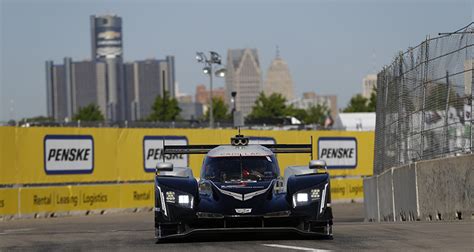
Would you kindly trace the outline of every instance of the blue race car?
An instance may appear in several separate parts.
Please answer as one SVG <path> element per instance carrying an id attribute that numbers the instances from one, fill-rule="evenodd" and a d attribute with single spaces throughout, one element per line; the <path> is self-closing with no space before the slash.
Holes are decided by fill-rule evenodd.
<path id="1" fill-rule="evenodd" d="M 332 240 L 332 229 L 333 219 L 330 195 L 330 178 L 323 160 L 311 160 L 308 166 L 295 166 L 286 168 L 284 177 L 280 176 L 279 168 L 275 153 L 312 153 L 312 144 L 249 144 L 249 139 L 241 135 L 231 138 L 231 145 L 205 145 L 167 146 L 164 142 L 164 154 L 206 154 L 203 164 L 199 181 L 194 178 L 191 169 L 184 167 L 175 167 L 170 163 L 158 163 L 155 179 L 155 235 L 158 243 L 166 238 L 178 237 L 198 232 L 249 231 L 292 231 L 307 235 L 314 235 Z"/>

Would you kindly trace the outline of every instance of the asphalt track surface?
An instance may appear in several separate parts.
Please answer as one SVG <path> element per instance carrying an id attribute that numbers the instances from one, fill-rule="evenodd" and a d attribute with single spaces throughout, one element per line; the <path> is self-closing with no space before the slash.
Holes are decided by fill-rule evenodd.
<path id="1" fill-rule="evenodd" d="M 333 240 L 323 240 L 303 237 L 290 233 L 275 233 L 267 234 L 253 233 L 243 234 L 195 235 L 191 237 L 155 245 L 152 212 L 65 217 L 42 219 L 33 219 L 13 220 L 0 222 L 0 251 L 203 251 L 207 252 L 218 251 L 323 251 L 327 250 L 344 251 L 348 250 L 403 251 L 435 250 L 440 251 L 474 251 L 474 221 L 440 222 L 374 223 L 363 222 L 363 213 L 362 204 L 333 204 L 335 219 Z"/>

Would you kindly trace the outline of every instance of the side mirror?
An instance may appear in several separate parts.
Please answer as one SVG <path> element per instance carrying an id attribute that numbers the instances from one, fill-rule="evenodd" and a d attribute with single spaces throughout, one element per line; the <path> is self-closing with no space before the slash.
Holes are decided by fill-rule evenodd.
<path id="1" fill-rule="evenodd" d="M 327 163 L 323 160 L 311 160 L 309 163 L 309 169 L 324 169 L 326 170 L 327 169 L 326 164 Z"/>
<path id="2" fill-rule="evenodd" d="M 173 171 L 173 165 L 172 163 L 168 163 L 164 162 L 166 163 L 158 163 L 156 167 L 156 172 L 160 172 Z"/>

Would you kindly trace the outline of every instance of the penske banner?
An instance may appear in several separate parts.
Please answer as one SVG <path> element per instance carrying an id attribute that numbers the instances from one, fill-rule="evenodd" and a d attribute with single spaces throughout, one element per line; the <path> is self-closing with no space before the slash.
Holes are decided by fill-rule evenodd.
<path id="1" fill-rule="evenodd" d="M 29 128 L 0 127 L 0 151 L 0 185 L 57 183 L 80 182 L 139 181 L 152 181 L 156 164 L 161 161 L 173 162 L 175 166 L 190 167 L 195 175 L 199 174 L 204 155 L 163 155 L 163 144 L 175 145 L 198 144 L 229 144 L 230 138 L 236 134 L 236 130 L 184 129 L 132 129 L 100 128 Z M 307 165 L 311 158 L 326 160 L 331 176 L 371 176 L 373 169 L 374 132 L 320 131 L 269 131 L 247 130 L 240 132 L 250 137 L 250 143 L 273 144 L 309 143 L 313 140 L 313 154 L 282 154 L 277 157 L 282 173 L 287 166 Z"/>
<path id="2" fill-rule="evenodd" d="M 318 140 L 318 159 L 325 160 L 328 168 L 331 169 L 353 169 L 357 168 L 357 159 L 358 155 L 357 140 L 355 137 L 320 137 Z"/>
<path id="3" fill-rule="evenodd" d="M 94 166 L 94 141 L 92 136 L 88 135 L 46 135 L 44 139 L 44 154 L 45 172 L 48 174 L 63 174 L 86 173 L 92 173 Z"/>
<path id="4" fill-rule="evenodd" d="M 143 142 L 144 169 L 147 172 L 155 172 L 155 169 L 158 162 L 169 162 L 173 163 L 177 167 L 189 167 L 189 160 L 188 155 L 180 154 L 169 154 L 165 155 L 163 147 L 165 145 L 187 145 L 188 141 L 186 136 L 145 136 Z"/>

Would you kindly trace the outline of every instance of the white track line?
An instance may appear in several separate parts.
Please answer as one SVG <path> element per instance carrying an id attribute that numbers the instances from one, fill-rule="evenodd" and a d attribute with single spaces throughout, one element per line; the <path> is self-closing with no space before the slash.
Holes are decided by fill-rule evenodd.
<path id="1" fill-rule="evenodd" d="M 269 247 L 272 247 L 286 249 L 301 250 L 305 251 L 320 252 L 327 252 L 332 250 L 317 249 L 304 247 L 302 247 L 292 246 L 276 244 L 261 244 L 261 245 Z"/>
<path id="2" fill-rule="evenodd" d="M 7 229 L 2 231 L 4 232 L 0 232 L 0 236 L 1 235 L 16 233 L 25 232 L 30 231 L 35 229 L 32 228 L 21 228 L 17 229 Z"/>

